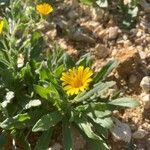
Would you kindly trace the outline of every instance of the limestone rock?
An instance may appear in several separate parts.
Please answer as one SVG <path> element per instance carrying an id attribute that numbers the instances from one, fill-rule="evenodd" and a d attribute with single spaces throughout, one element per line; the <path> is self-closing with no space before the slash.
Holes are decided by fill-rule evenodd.
<path id="1" fill-rule="evenodd" d="M 136 131 L 135 131 L 132 136 L 134 139 L 142 139 L 146 136 L 147 132 L 145 130 L 141 129 L 140 129 Z"/>
<path id="2" fill-rule="evenodd" d="M 140 85 L 142 88 L 144 92 L 149 93 L 150 91 L 150 77 L 149 76 L 145 76 L 142 80 L 140 84 Z"/>
<path id="3" fill-rule="evenodd" d="M 91 37 L 87 34 L 86 34 L 79 29 L 77 29 L 73 34 L 73 31 L 71 35 L 70 33 L 70 39 L 71 39 L 78 42 L 85 42 L 90 44 L 94 44 L 95 43 L 95 39 Z"/>
<path id="4" fill-rule="evenodd" d="M 118 36 L 119 32 L 119 28 L 117 26 L 115 27 L 110 27 L 108 31 L 108 39 L 111 40 L 115 40 Z"/>
<path id="5" fill-rule="evenodd" d="M 118 74 L 123 77 L 124 77 L 131 74 L 131 73 L 139 67 L 140 59 L 141 61 L 138 51 L 134 50 L 135 49 L 131 49 L 127 48 L 129 49 L 123 49 L 118 52 L 115 57 L 118 60 L 119 64 L 117 68 Z"/>
<path id="6" fill-rule="evenodd" d="M 150 107 L 150 94 L 147 94 L 142 97 L 143 104 L 145 109 L 149 109 Z"/>
<path id="7" fill-rule="evenodd" d="M 145 0 L 141 0 L 140 3 L 141 1 L 141 5 L 146 13 L 150 13 L 150 4 Z"/>
<path id="8" fill-rule="evenodd" d="M 129 82 L 132 84 L 133 84 L 137 81 L 137 77 L 136 76 L 132 74 L 129 78 Z"/>
<path id="9" fill-rule="evenodd" d="M 120 122 L 119 120 L 115 118 L 114 120 L 115 124 L 114 128 L 110 130 L 112 131 L 111 132 L 113 136 L 114 141 L 121 141 L 130 142 L 131 138 L 131 130 L 129 125 L 125 123 Z"/>
<path id="10" fill-rule="evenodd" d="M 105 58 L 111 53 L 109 49 L 105 46 L 102 44 L 97 44 L 95 48 L 94 49 L 94 54 L 95 54 L 97 58 Z"/>

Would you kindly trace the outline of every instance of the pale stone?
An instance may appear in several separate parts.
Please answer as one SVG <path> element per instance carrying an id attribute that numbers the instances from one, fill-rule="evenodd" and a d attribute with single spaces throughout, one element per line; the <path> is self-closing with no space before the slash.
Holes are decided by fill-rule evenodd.
<path id="1" fill-rule="evenodd" d="M 150 91 L 150 77 L 149 76 L 145 76 L 142 80 L 140 84 L 140 85 L 142 88 L 144 92 L 149 93 Z"/>
<path id="2" fill-rule="evenodd" d="M 131 75 L 129 78 L 129 82 L 132 84 L 133 84 L 137 81 L 137 77 L 135 75 Z"/>
<path id="3" fill-rule="evenodd" d="M 115 27 L 110 27 L 108 31 L 108 38 L 111 40 L 115 40 L 118 36 L 119 32 L 119 28 L 117 26 Z"/>
<path id="4" fill-rule="evenodd" d="M 108 48 L 101 44 L 97 44 L 95 48 L 95 51 L 94 51 L 97 58 L 105 58 L 110 54 L 110 50 Z"/>
<path id="5" fill-rule="evenodd" d="M 121 141 L 130 142 L 131 138 L 131 129 L 129 125 L 125 123 L 120 122 L 119 120 L 115 118 L 114 120 L 115 124 L 114 128 L 110 130 L 113 136 L 114 141 Z"/>
<path id="6" fill-rule="evenodd" d="M 150 94 L 146 94 L 146 95 L 142 97 L 143 104 L 145 109 L 149 109 L 150 107 Z"/>
<path id="7" fill-rule="evenodd" d="M 140 3 L 142 7 L 143 7 L 145 12 L 148 13 L 150 13 L 150 4 L 145 0 L 141 0 Z"/>
<path id="8" fill-rule="evenodd" d="M 136 131 L 135 131 L 132 136 L 134 139 L 142 139 L 147 135 L 147 131 L 143 130 L 144 129 L 140 129 Z"/>

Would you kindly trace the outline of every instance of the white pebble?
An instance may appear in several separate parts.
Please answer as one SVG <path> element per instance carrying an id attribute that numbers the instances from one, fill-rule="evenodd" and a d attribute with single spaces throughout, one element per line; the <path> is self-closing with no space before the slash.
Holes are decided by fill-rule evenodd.
<path id="1" fill-rule="evenodd" d="M 140 84 L 140 85 L 142 88 L 144 92 L 149 93 L 150 91 L 150 77 L 149 76 L 145 76 L 142 80 Z"/>

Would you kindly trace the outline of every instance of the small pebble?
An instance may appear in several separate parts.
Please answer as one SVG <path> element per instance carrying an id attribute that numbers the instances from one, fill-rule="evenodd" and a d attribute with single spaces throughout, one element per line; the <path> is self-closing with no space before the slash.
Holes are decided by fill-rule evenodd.
<path id="1" fill-rule="evenodd" d="M 119 28 L 117 26 L 115 27 L 110 27 L 108 31 L 109 34 L 108 35 L 109 40 L 115 40 L 118 36 L 119 32 Z"/>
<path id="2" fill-rule="evenodd" d="M 144 107 L 145 109 L 149 109 L 150 107 L 150 94 L 147 94 L 143 96 L 142 98 L 143 104 L 144 102 Z"/>
<path id="3" fill-rule="evenodd" d="M 108 48 L 101 44 L 99 44 L 95 47 L 94 51 L 95 49 L 95 54 L 97 58 L 105 58 L 110 54 L 110 50 Z"/>
<path id="4" fill-rule="evenodd" d="M 111 129 L 111 132 L 113 136 L 113 140 L 116 141 L 121 141 L 130 142 L 131 138 L 131 129 L 129 125 L 125 123 L 120 122 L 119 120 L 115 118 L 114 121 L 115 125 L 113 129 Z"/>
<path id="5" fill-rule="evenodd" d="M 140 85 L 142 88 L 144 92 L 149 93 L 150 91 L 150 77 L 149 76 L 145 76 L 142 80 L 140 84 Z"/>
<path id="6" fill-rule="evenodd" d="M 132 84 L 133 84 L 137 81 L 137 77 L 135 75 L 131 75 L 129 78 L 129 82 Z"/>
<path id="7" fill-rule="evenodd" d="M 140 129 L 136 131 L 135 131 L 132 136 L 134 139 L 142 139 L 147 135 L 147 131 L 143 130 L 144 129 Z"/>

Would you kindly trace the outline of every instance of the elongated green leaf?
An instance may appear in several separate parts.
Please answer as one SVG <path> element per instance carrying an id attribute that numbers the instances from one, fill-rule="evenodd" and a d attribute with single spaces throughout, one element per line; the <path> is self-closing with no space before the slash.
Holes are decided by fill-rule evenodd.
<path id="1" fill-rule="evenodd" d="M 42 131 L 48 130 L 50 127 L 54 126 L 59 122 L 61 121 L 62 117 L 62 115 L 58 112 L 52 112 L 52 113 L 45 115 L 40 119 L 39 119 L 32 129 L 33 132 Z"/>
<path id="2" fill-rule="evenodd" d="M 116 99 L 108 103 L 108 104 L 122 107 L 127 107 L 134 108 L 140 105 L 140 103 L 136 100 L 132 98 L 119 98 L 117 99 Z"/>
<path id="3" fill-rule="evenodd" d="M 94 140 L 89 139 L 88 141 L 88 145 L 90 150 L 110 150 L 110 149 L 107 145 L 104 140 L 100 141 Z"/>
<path id="4" fill-rule="evenodd" d="M 88 5 L 92 5 L 96 0 L 80 0 L 80 2 L 82 2 L 84 4 Z"/>
<path id="5" fill-rule="evenodd" d="M 60 76 L 62 73 L 64 69 L 64 65 L 60 65 L 54 72 L 54 74 L 56 77 L 60 77 Z"/>
<path id="6" fill-rule="evenodd" d="M 94 82 L 96 83 L 100 81 L 105 79 L 112 71 L 116 66 L 117 68 L 118 62 L 116 60 L 113 60 L 109 61 L 106 65 L 105 64 L 102 68 L 97 74 L 94 78 Z"/>
<path id="7" fill-rule="evenodd" d="M 66 53 L 64 55 L 63 65 L 64 64 L 66 68 L 71 68 L 75 66 L 75 62 L 74 62 L 73 58 Z"/>
<path id="8" fill-rule="evenodd" d="M 97 0 L 96 3 L 99 7 L 104 8 L 108 7 L 108 0 Z"/>
<path id="9" fill-rule="evenodd" d="M 49 95 L 51 90 L 50 87 L 43 87 L 38 85 L 34 85 L 34 89 L 36 93 L 40 95 L 42 98 L 47 99 L 48 99 Z"/>
<path id="10" fill-rule="evenodd" d="M 17 141 L 19 141 L 19 142 L 24 149 L 27 150 L 31 150 L 31 148 L 30 144 L 26 138 L 23 133 L 20 134 L 15 136 L 15 139 L 16 137 Z"/>
<path id="11" fill-rule="evenodd" d="M 94 128 L 97 135 L 101 136 L 105 139 L 109 138 L 108 137 L 108 133 L 110 133 L 107 131 L 109 130 L 103 127 L 99 124 L 96 123 L 92 123 Z"/>
<path id="12" fill-rule="evenodd" d="M 77 122 L 78 127 L 83 131 L 83 132 L 87 137 L 87 138 L 92 144 L 93 142 L 97 145 L 95 146 L 94 147 L 93 145 L 92 150 L 98 150 L 98 148 L 104 150 L 108 150 L 109 148 L 103 139 L 99 136 L 95 134 L 92 130 L 92 125 L 86 121 L 87 122 L 79 122 L 81 123 Z"/>
<path id="13" fill-rule="evenodd" d="M 92 64 L 92 59 L 90 54 L 88 53 L 84 55 L 80 57 L 80 58 L 76 63 L 77 66 L 85 66 L 90 67 Z"/>
<path id="14" fill-rule="evenodd" d="M 111 115 L 111 111 L 106 110 L 104 111 L 90 110 L 92 111 L 87 114 L 92 121 L 97 124 L 102 126 L 103 127 L 107 129 L 109 129 L 113 127 L 113 122 L 110 116 Z"/>
<path id="15" fill-rule="evenodd" d="M 0 135 L 0 149 L 3 149 L 5 144 L 6 144 L 8 136 L 9 135 L 5 132 L 7 131 L 2 131 L 2 133 Z"/>
<path id="16" fill-rule="evenodd" d="M 43 132 L 39 139 L 38 140 L 34 149 L 35 150 L 44 150 L 48 149 L 50 141 L 50 139 L 52 135 L 53 128 L 51 128 L 48 130 Z"/>
<path id="17" fill-rule="evenodd" d="M 101 125 L 103 127 L 109 129 L 111 129 L 113 126 L 114 125 L 112 119 L 109 117 L 105 118 L 102 118 L 104 119 L 98 118 L 94 119 L 93 117 L 93 120 L 94 122 Z"/>
<path id="18" fill-rule="evenodd" d="M 97 92 L 99 94 L 105 90 L 115 85 L 115 82 L 111 81 L 112 82 L 107 82 L 103 83 L 101 82 L 96 85 L 93 89 L 86 93 L 82 96 L 78 98 L 78 97 L 71 101 L 72 103 L 76 103 L 86 100 L 92 96 L 95 95 L 96 97 Z"/>
<path id="19" fill-rule="evenodd" d="M 61 98 L 60 97 L 58 92 L 54 86 L 53 84 L 50 84 L 46 87 L 45 87 L 38 85 L 34 85 L 34 89 L 36 93 L 40 95 L 41 97 L 45 99 L 49 99 L 51 97 L 57 99 Z"/>
<path id="20" fill-rule="evenodd" d="M 71 130 L 70 124 L 66 118 L 63 120 L 63 138 L 64 150 L 72 150 L 72 143 Z"/>
<path id="21" fill-rule="evenodd" d="M 42 51 L 41 50 L 43 49 L 43 45 L 44 41 L 42 36 L 41 33 L 36 31 L 36 33 L 35 31 L 32 35 L 31 41 L 32 47 L 32 49 L 30 53 L 30 57 L 36 59 L 37 59 Z"/>
<path id="22" fill-rule="evenodd" d="M 30 121 L 30 116 L 26 113 L 24 114 L 19 114 L 11 118 L 8 118 L 1 123 L 0 122 L 0 127 L 4 129 L 9 130 L 15 128 L 19 129 L 25 127 L 26 125 L 26 121 L 27 123 L 29 119 Z"/>
<path id="23" fill-rule="evenodd" d="M 90 110 L 92 111 L 88 113 L 88 117 L 89 116 L 95 117 L 94 116 L 98 118 L 101 118 L 106 117 L 111 115 L 111 111 L 107 110 L 103 111 L 95 110 Z"/>

